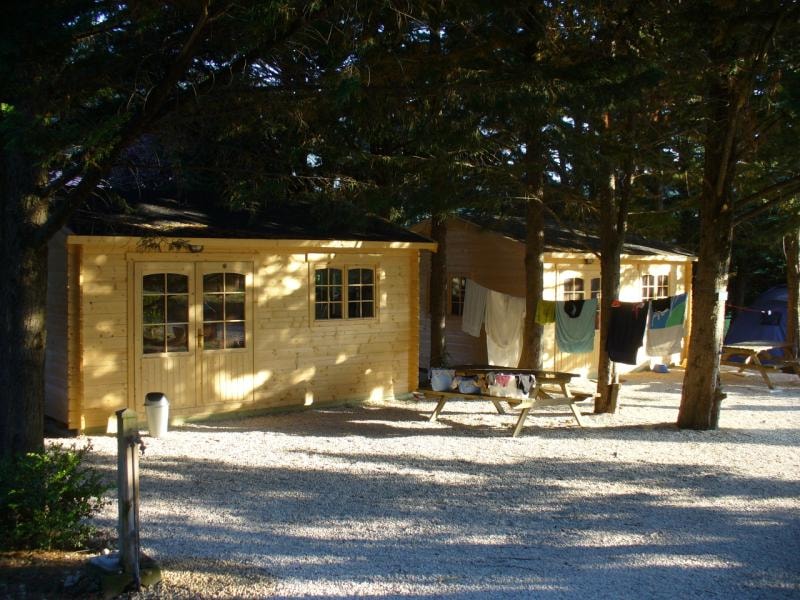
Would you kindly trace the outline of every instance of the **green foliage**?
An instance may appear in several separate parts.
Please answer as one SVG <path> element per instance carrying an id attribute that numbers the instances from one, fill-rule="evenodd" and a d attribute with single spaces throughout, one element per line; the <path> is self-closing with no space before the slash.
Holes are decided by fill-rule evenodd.
<path id="1" fill-rule="evenodd" d="M 93 533 L 93 528 L 85 523 L 84 519 L 91 516 L 106 502 L 101 496 L 112 487 L 105 483 L 99 473 L 84 464 L 91 447 L 80 449 L 53 446 L 43 451 L 30 453 L 0 461 L 0 550 L 17 549 L 69 549 L 82 547 Z"/>

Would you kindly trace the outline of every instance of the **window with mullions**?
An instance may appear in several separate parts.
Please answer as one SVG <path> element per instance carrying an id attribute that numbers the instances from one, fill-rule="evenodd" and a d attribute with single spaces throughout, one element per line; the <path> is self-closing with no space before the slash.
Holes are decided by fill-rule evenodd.
<path id="1" fill-rule="evenodd" d="M 450 314 L 454 316 L 459 316 L 463 315 L 465 296 L 466 278 L 462 277 L 452 277 L 450 281 Z"/>
<path id="2" fill-rule="evenodd" d="M 332 268 L 324 268 L 315 270 L 315 318 L 319 320 L 336 319 L 343 319 L 343 288 L 342 269 Z"/>
<path id="3" fill-rule="evenodd" d="M 174 273 L 159 273 L 142 276 L 142 350 L 144 354 L 150 354 L 170 352 L 188 352 L 189 312 L 189 279 L 186 275 Z"/>
<path id="4" fill-rule="evenodd" d="M 239 273 L 222 272 L 203 275 L 203 350 L 216 350 L 238 348 L 244 348 L 246 344 L 245 335 L 245 275 Z"/>
<path id="5" fill-rule="evenodd" d="M 669 275 L 660 275 L 656 276 L 649 274 L 642 276 L 642 300 L 648 300 L 661 298 L 665 298 L 669 296 Z"/>
<path id="6" fill-rule="evenodd" d="M 315 270 L 315 281 L 314 314 L 316 320 L 334 320 L 346 318 L 351 319 L 371 318 L 375 316 L 375 273 L 373 269 L 363 268 L 320 268 Z M 347 312 L 342 309 L 346 304 Z"/>
<path id="7" fill-rule="evenodd" d="M 348 306 L 348 318 L 370 318 L 374 316 L 374 272 L 372 269 L 357 268 L 348 270 L 347 302 Z"/>
<path id="8" fill-rule="evenodd" d="M 580 300 L 584 299 L 584 280 L 581 278 L 571 278 L 564 281 L 564 301 L 575 300 Z"/>

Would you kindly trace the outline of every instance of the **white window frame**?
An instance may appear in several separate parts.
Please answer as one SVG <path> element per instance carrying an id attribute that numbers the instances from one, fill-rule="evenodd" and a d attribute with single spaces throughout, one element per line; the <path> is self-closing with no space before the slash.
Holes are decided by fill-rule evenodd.
<path id="1" fill-rule="evenodd" d="M 380 271 L 377 265 L 372 265 L 359 263 L 347 264 L 327 264 L 319 263 L 312 266 L 310 278 L 310 311 L 312 322 L 319 324 L 350 322 L 370 322 L 378 319 L 379 305 L 379 283 Z M 342 314 L 341 318 L 318 318 L 316 310 L 317 305 L 316 294 L 317 287 L 316 282 L 316 274 L 318 270 L 337 269 L 342 272 L 342 287 L 341 298 Z M 373 291 L 372 304 L 372 316 L 364 317 L 349 317 L 349 296 L 350 292 L 349 275 L 350 270 L 367 270 L 373 273 L 372 287 Z"/>

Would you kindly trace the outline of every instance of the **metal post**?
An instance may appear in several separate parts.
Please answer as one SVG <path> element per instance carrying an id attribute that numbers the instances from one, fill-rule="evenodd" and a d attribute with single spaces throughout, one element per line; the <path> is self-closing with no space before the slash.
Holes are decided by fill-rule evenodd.
<path id="1" fill-rule="evenodd" d="M 118 496 L 119 520 L 118 524 L 120 563 L 125 573 L 131 576 L 135 589 L 140 590 L 140 574 L 139 563 L 140 551 L 139 528 L 139 442 L 138 421 L 135 411 L 125 409 L 116 412 L 117 418 L 118 462 Z"/>

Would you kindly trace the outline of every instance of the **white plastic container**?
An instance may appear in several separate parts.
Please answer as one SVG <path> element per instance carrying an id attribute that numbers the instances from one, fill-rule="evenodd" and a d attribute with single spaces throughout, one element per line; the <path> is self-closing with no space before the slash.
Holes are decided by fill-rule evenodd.
<path id="1" fill-rule="evenodd" d="M 160 437 L 166 434 L 168 429 L 169 415 L 169 403 L 167 398 L 162 392 L 151 392 L 146 395 L 144 403 L 147 417 L 148 427 L 149 433 L 151 437 Z"/>

